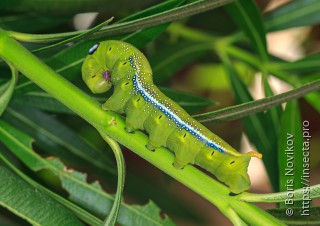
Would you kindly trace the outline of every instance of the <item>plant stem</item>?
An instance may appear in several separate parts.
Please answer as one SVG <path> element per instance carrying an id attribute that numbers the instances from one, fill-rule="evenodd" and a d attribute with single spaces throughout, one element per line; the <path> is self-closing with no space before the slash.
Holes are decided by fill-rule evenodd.
<path id="1" fill-rule="evenodd" d="M 251 204 L 240 201 L 238 197 L 229 196 L 229 189 L 191 165 L 187 165 L 183 170 L 177 170 L 172 165 L 174 155 L 165 148 L 159 148 L 154 152 L 149 151 L 145 146 L 147 142 L 146 135 L 138 131 L 134 134 L 125 132 L 125 124 L 123 118 L 112 112 L 107 112 L 102 110 L 99 104 L 75 86 L 62 77 L 42 62 L 26 49 L 13 39 L 8 36 L 5 32 L 0 30 L 0 56 L 13 65 L 22 73 L 39 86 L 88 122 L 98 130 L 102 136 L 109 136 L 120 143 L 124 145 L 143 158 L 212 203 L 223 213 L 231 219 L 233 218 L 230 214 L 230 208 L 234 209 L 240 216 L 244 220 L 251 225 L 261 225 L 262 218 L 265 225 L 276 226 L 283 225 L 283 223 L 270 215 Z"/>
<path id="2" fill-rule="evenodd" d="M 0 55 L 7 61 L 16 67 L 21 72 L 31 80 L 35 82 L 38 86 L 45 90 L 59 101 L 67 106 L 80 116 L 86 120 L 91 124 L 95 125 L 101 123 L 100 120 L 106 116 L 101 109 L 100 105 L 89 96 L 85 94 L 75 86 L 59 75 L 49 67 L 43 63 L 36 57 L 14 40 L 5 34 L 5 32 L 0 30 Z"/>

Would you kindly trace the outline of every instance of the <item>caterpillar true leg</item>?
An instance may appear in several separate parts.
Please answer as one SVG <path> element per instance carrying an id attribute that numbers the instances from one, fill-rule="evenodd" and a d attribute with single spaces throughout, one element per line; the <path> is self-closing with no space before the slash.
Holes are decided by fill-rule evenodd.
<path id="1" fill-rule="evenodd" d="M 130 82 L 132 81 L 129 81 L 126 79 L 117 84 L 116 86 L 115 84 L 114 92 L 110 98 L 102 105 L 102 108 L 105 110 L 109 110 L 114 111 L 120 113 L 124 113 L 124 109 L 125 103 L 129 100 L 131 96 L 132 89 L 130 86 Z"/>
<path id="2" fill-rule="evenodd" d="M 112 69 L 109 74 L 110 79 L 112 83 L 114 86 L 114 92 L 110 98 L 103 104 L 102 108 L 105 110 L 109 110 L 114 111 L 120 113 L 124 113 L 124 107 L 127 101 L 131 98 L 133 90 L 132 87 L 132 81 L 129 76 L 125 76 L 122 72 L 122 70 L 129 70 L 131 66 L 130 65 L 129 61 L 122 61 L 118 60 L 112 68 Z"/>

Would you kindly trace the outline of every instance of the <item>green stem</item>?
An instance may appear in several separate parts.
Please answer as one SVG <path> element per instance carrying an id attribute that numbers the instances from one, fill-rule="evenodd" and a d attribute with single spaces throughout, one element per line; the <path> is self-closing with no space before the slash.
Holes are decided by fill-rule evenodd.
<path id="1" fill-rule="evenodd" d="M 242 60 L 243 61 L 256 68 L 260 70 L 262 70 L 262 65 L 260 60 L 255 56 L 234 46 L 229 45 L 224 48 L 224 51 L 230 55 L 230 56 L 235 57 Z"/>
<path id="2" fill-rule="evenodd" d="M 5 32 L 0 30 L 0 55 L 7 61 L 14 66 L 31 80 L 36 82 L 37 85 L 51 94 L 59 101 L 67 106 L 80 116 L 86 120 L 91 124 L 96 125 L 104 122 L 98 121 L 107 117 L 101 109 L 100 105 L 89 96 L 85 94 L 75 86 L 59 75 L 49 67 L 43 63 L 37 58 L 13 39 L 7 36 Z"/>
<path id="3" fill-rule="evenodd" d="M 257 208 L 252 204 L 239 201 L 237 197 L 233 197 L 229 196 L 229 189 L 196 168 L 190 165 L 186 166 L 183 170 L 178 170 L 171 166 L 174 159 L 173 154 L 164 148 L 159 148 L 154 152 L 150 152 L 145 146 L 147 142 L 147 136 L 141 132 L 137 132 L 133 134 L 125 132 L 125 124 L 123 118 L 117 114 L 110 112 L 103 111 L 98 103 L 66 80 L 56 73 L 3 31 L 0 30 L 0 56 L 13 65 L 22 73 L 39 86 L 73 111 L 87 121 L 99 131 L 103 137 L 109 136 L 125 146 L 158 168 L 200 195 L 213 204 L 223 213 L 231 219 L 230 212 L 231 207 L 245 220 L 251 225 L 261 225 L 261 219 L 263 219 L 265 225 L 283 225 L 283 223 L 265 212 Z M 250 209 L 250 211 L 245 210 Z"/>

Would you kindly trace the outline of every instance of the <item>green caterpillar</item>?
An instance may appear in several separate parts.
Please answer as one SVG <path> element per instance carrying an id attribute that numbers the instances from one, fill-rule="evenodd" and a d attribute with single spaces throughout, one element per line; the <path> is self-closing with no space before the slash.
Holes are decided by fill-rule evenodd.
<path id="1" fill-rule="evenodd" d="M 114 93 L 102 106 L 104 110 L 114 111 L 118 113 L 126 115 L 126 132 L 133 132 L 135 129 L 144 130 L 149 134 L 147 148 L 153 150 L 158 147 L 166 147 L 175 153 L 174 167 L 181 169 L 188 164 L 196 164 L 212 173 L 221 181 L 230 187 L 231 192 L 237 194 L 249 189 L 250 185 L 250 181 L 247 170 L 251 156 L 261 158 L 261 154 L 256 152 L 250 152 L 246 154 L 240 154 L 224 141 L 190 116 L 177 104 L 162 93 L 153 83 L 152 74 L 152 70 L 146 57 L 136 47 L 124 42 L 111 40 L 96 44 L 89 50 L 89 54 L 84 61 L 82 68 L 82 77 L 86 84 L 93 93 L 104 93 L 114 86 Z"/>

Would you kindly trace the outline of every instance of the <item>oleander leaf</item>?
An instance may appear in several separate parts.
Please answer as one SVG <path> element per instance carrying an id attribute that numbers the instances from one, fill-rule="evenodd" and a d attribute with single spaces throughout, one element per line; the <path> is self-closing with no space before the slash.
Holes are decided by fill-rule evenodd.
<path id="1" fill-rule="evenodd" d="M 267 60 L 268 56 L 267 50 L 266 33 L 264 27 L 264 23 L 263 23 L 261 14 L 258 9 L 256 4 L 251 0 L 244 1 L 236 0 L 235 2 L 226 6 L 227 11 L 228 10 L 229 14 L 233 19 L 246 34 L 249 38 L 251 43 L 256 51 L 261 60 L 263 61 Z"/>
<path id="2" fill-rule="evenodd" d="M 244 193 L 240 195 L 240 199 L 244 201 L 251 202 L 284 202 L 288 197 L 288 192 L 286 191 L 284 192 L 270 193 L 264 194 Z M 305 198 L 312 198 L 310 199 L 320 198 L 320 184 L 319 184 L 308 187 L 306 187 L 292 191 L 292 195 L 293 195 L 292 199 L 296 201 L 297 200 L 302 200 Z"/>
<path id="3" fill-rule="evenodd" d="M 32 138 L 21 132 L 0 119 L 0 141 L 6 145 L 13 153 L 33 171 L 37 171 L 41 169 L 48 169 L 60 178 L 63 187 L 69 194 L 71 199 L 84 208 L 93 212 L 101 216 L 106 216 L 110 209 L 114 200 L 114 196 L 103 191 L 98 181 L 91 183 L 91 184 L 87 182 L 87 175 L 71 169 L 68 169 L 58 158 L 50 158 L 44 159 L 31 149 Z M 172 221 L 167 217 L 163 220 L 160 215 L 160 208 L 157 212 L 157 217 L 155 212 L 156 206 L 152 204 L 153 207 L 150 211 L 146 212 L 145 206 L 134 206 L 123 203 L 121 207 L 117 222 L 122 225 L 132 225 L 131 222 L 139 222 L 143 225 L 149 226 L 150 225 L 174 225 Z"/>
<path id="4" fill-rule="evenodd" d="M 320 22 L 320 18 L 318 14 L 320 9 L 320 2 L 317 0 L 299 0 L 295 1 L 291 1 L 278 8 L 275 9 L 265 15 L 265 22 L 266 28 L 269 32 L 272 31 L 276 31 L 296 27 L 316 24 Z"/>
<path id="5" fill-rule="evenodd" d="M 303 165 L 304 153 L 303 147 L 302 128 L 302 124 L 299 107 L 297 100 L 292 100 L 286 104 L 286 107 L 281 119 L 278 147 L 279 174 L 279 191 L 286 191 L 301 188 L 306 182 L 303 178 L 304 169 Z M 301 206 L 301 202 L 296 202 L 290 205 L 286 205 L 283 203 L 280 204 L 281 207 L 293 207 L 297 207 Z"/>
<path id="6" fill-rule="evenodd" d="M 113 167 L 113 162 L 107 158 L 105 153 L 102 153 L 91 145 L 90 145 L 74 131 L 53 117 L 48 115 L 47 114 L 37 110 L 18 106 L 13 106 L 7 110 L 6 114 L 4 114 L 4 119 L 12 125 L 27 133 L 36 139 L 36 144 L 45 150 L 50 149 L 52 154 L 58 154 L 67 159 L 73 160 L 73 164 L 79 165 L 90 164 L 89 166 L 95 166 L 95 169 L 100 169 L 110 173 L 115 173 Z M 54 148 L 59 150 L 59 152 L 55 152 Z"/>
<path id="7" fill-rule="evenodd" d="M 267 210 L 267 212 L 279 219 L 286 224 L 291 226 L 310 225 L 319 225 L 320 223 L 320 207 L 316 206 L 317 207 L 311 207 L 309 202 L 309 205 L 304 208 L 293 207 L 289 209 L 291 211 L 288 211 L 288 208 L 283 208 L 273 209 Z"/>
<path id="8" fill-rule="evenodd" d="M 79 220 L 68 210 L 63 206 L 52 199 L 38 190 L 32 187 L 16 175 L 7 169 L 0 165 L 0 205 L 16 215 L 20 217 L 28 222 L 33 225 L 45 225 L 49 226 L 62 225 L 79 226 L 84 224 Z"/>
<path id="9" fill-rule="evenodd" d="M 320 89 L 320 80 L 316 80 L 302 86 L 283 93 L 261 99 L 247 102 L 245 103 L 232 106 L 215 111 L 194 115 L 192 116 L 199 121 L 205 123 L 216 123 L 226 121 L 230 121 L 242 118 L 258 112 L 266 111 L 270 108 L 294 99 L 302 97 L 308 94 L 309 95 L 316 91 Z"/>
<path id="10" fill-rule="evenodd" d="M 304 74 L 308 73 L 317 72 L 319 71 L 320 58 L 320 54 L 316 53 L 304 57 L 301 59 L 291 62 L 281 61 L 276 62 L 272 62 L 270 66 L 274 69 L 281 71 L 285 71 L 298 74 Z"/>
<path id="11" fill-rule="evenodd" d="M 171 89 L 163 87 L 160 87 L 160 90 L 167 96 L 173 100 L 187 111 L 188 113 L 198 111 L 204 109 L 204 108 L 212 106 L 216 104 L 214 101 L 207 99 L 204 98 L 199 96 L 193 95 L 189 93 L 178 91 Z"/>
<path id="12" fill-rule="evenodd" d="M 161 48 L 157 53 L 149 58 L 150 63 L 153 71 L 154 81 L 155 84 L 161 84 L 168 80 L 169 78 L 189 64 L 205 54 L 208 50 L 212 48 L 212 45 L 209 43 L 183 42 L 172 45 L 169 45 Z"/>
<path id="13" fill-rule="evenodd" d="M 0 116 L 2 115 L 6 108 L 8 104 L 11 99 L 14 90 L 18 75 L 18 72 L 14 67 L 10 66 L 12 75 L 12 79 L 4 84 L 0 85 Z"/>

